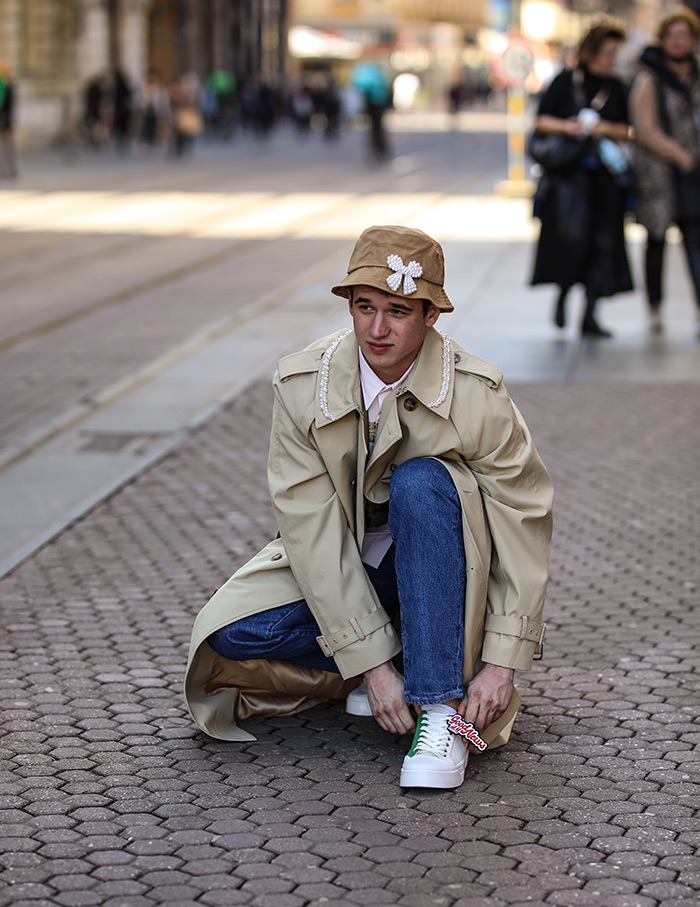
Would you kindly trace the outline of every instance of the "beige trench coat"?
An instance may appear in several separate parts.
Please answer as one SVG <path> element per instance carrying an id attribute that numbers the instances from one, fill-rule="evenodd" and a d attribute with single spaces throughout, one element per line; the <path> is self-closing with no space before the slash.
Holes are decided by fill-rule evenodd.
<path id="1" fill-rule="evenodd" d="M 399 638 L 363 567 L 360 553 L 364 531 L 364 500 L 387 502 L 392 471 L 404 460 L 433 456 L 445 464 L 461 496 L 467 573 L 463 678 L 466 685 L 485 662 L 527 670 L 543 637 L 542 612 L 548 576 L 552 485 L 519 412 L 510 399 L 498 370 L 431 328 L 407 381 L 384 402 L 374 450 L 368 456 L 356 340 L 351 331 L 338 333 L 280 361 L 273 383 L 275 400 L 267 476 L 280 534 L 215 593 L 195 620 L 185 683 L 186 704 L 199 727 L 213 737 L 231 740 L 254 739 L 236 723 L 244 718 L 295 712 L 324 699 L 345 697 L 365 670 L 392 659 L 401 649 Z M 334 658 L 341 675 L 267 660 L 233 662 L 216 655 L 205 641 L 211 633 L 232 621 L 304 598 L 320 627 L 319 646 Z M 506 741 L 521 699 L 516 695 L 504 716 L 483 734 L 492 747 Z"/>

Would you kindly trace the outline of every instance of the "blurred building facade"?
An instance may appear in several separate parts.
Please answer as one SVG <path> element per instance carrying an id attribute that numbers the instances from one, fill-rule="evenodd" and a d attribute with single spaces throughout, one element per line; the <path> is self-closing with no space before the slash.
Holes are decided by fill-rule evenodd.
<path id="1" fill-rule="evenodd" d="M 674 3 L 663 0 L 497 0 L 0 0 L 0 61 L 11 71 L 17 87 L 17 137 L 20 144 L 43 144 L 69 134 L 81 112 L 86 85 L 97 76 L 108 75 L 118 68 L 134 87 L 141 85 L 148 70 L 155 70 L 165 84 L 191 72 L 204 81 L 214 70 L 234 74 L 239 82 L 262 76 L 273 82 L 290 72 L 303 75 L 314 70 L 347 82 L 355 62 L 369 59 L 382 64 L 390 78 L 407 73 L 420 87 L 416 97 L 426 106 L 444 102 L 452 85 L 487 79 L 490 36 L 516 26 L 543 52 L 554 56 L 575 43 L 588 23 L 603 11 L 622 17 L 630 28 L 630 57 L 651 36 L 661 13 Z M 700 0 L 686 0 L 697 12 Z"/>
<path id="2" fill-rule="evenodd" d="M 474 42 L 480 30 L 487 26 L 489 0 L 290 0 L 290 68 L 303 75 L 318 68 L 325 68 L 341 81 L 346 81 L 354 61 L 371 59 L 383 65 L 390 76 L 408 72 L 417 77 L 421 86 L 420 93 L 423 103 L 429 104 L 446 95 L 449 86 L 459 75 L 463 66 L 463 52 L 466 45 Z"/>
<path id="3" fill-rule="evenodd" d="M 416 102 L 431 106 L 448 102 L 449 90 L 458 84 L 474 97 L 474 87 L 492 87 L 499 82 L 492 63 L 508 32 L 517 32 L 529 42 L 536 64 L 528 87 L 535 92 L 568 57 L 567 52 L 575 47 L 585 30 L 604 13 L 621 19 L 628 29 L 630 39 L 627 50 L 630 72 L 639 49 L 652 38 L 657 22 L 668 8 L 679 4 L 672 0 L 473 0 L 290 0 L 290 69 L 305 77 L 324 68 L 341 81 L 347 80 L 357 62 L 369 59 L 380 62 L 391 78 L 407 73 L 420 81 Z M 700 0 L 686 0 L 688 6 L 700 7 Z"/>
<path id="4" fill-rule="evenodd" d="M 85 85 L 96 77 L 108 75 L 118 68 L 135 88 L 142 83 L 147 72 L 155 70 L 166 85 L 184 74 L 194 73 L 202 80 L 216 70 L 234 73 L 240 81 L 261 74 L 271 77 L 285 72 L 287 35 L 287 0 L 0 0 L 0 60 L 9 68 L 17 87 L 18 139 L 21 144 L 44 144 L 70 132 L 80 112 Z"/>

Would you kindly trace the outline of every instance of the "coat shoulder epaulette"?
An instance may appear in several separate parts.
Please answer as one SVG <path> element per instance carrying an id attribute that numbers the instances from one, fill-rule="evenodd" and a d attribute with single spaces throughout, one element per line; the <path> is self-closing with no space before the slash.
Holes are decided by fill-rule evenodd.
<path id="1" fill-rule="evenodd" d="M 455 352 L 455 370 L 462 373 L 474 375 L 495 389 L 503 382 L 503 374 L 496 366 L 460 347 Z"/>
<path id="2" fill-rule="evenodd" d="M 337 332 L 317 340 L 302 350 L 288 355 L 279 360 L 277 369 L 280 381 L 285 381 L 293 376 L 316 372 L 320 369 L 322 360 L 324 355 L 333 342 L 349 333 L 347 330 L 343 332 Z"/>
<path id="3" fill-rule="evenodd" d="M 310 348 L 294 353 L 282 358 L 278 363 L 278 374 L 281 381 L 285 381 L 294 376 L 318 371 L 325 351 L 324 348 Z"/>

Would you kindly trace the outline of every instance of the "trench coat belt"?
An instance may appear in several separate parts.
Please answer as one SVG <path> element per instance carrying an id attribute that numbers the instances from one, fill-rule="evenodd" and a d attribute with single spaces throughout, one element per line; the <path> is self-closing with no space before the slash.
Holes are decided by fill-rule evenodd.
<path id="1" fill-rule="evenodd" d="M 519 617 L 510 617 L 488 613 L 485 618 L 484 631 L 493 632 L 517 637 L 518 639 L 532 641 L 540 648 L 540 653 L 534 658 L 538 659 L 542 657 L 543 644 L 547 628 L 545 623 L 540 624 L 529 621 L 526 615 Z"/>
<path id="2" fill-rule="evenodd" d="M 332 634 L 318 636 L 316 639 L 325 656 L 332 657 L 335 652 L 359 640 L 364 640 L 367 636 L 389 623 L 390 619 L 387 613 L 382 609 L 378 609 L 358 618 L 352 618 L 348 624 L 340 630 Z"/>

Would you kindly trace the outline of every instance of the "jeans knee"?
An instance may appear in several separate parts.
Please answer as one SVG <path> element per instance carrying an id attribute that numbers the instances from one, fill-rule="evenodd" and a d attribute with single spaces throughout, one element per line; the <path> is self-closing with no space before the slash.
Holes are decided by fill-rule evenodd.
<path id="1" fill-rule="evenodd" d="M 390 510 L 406 508 L 412 511 L 419 510 L 428 505 L 431 493 L 451 500 L 458 503 L 458 496 L 450 475 L 444 464 L 437 459 L 427 458 L 416 458 L 404 462 L 396 468 L 392 475 L 390 485 Z"/>

